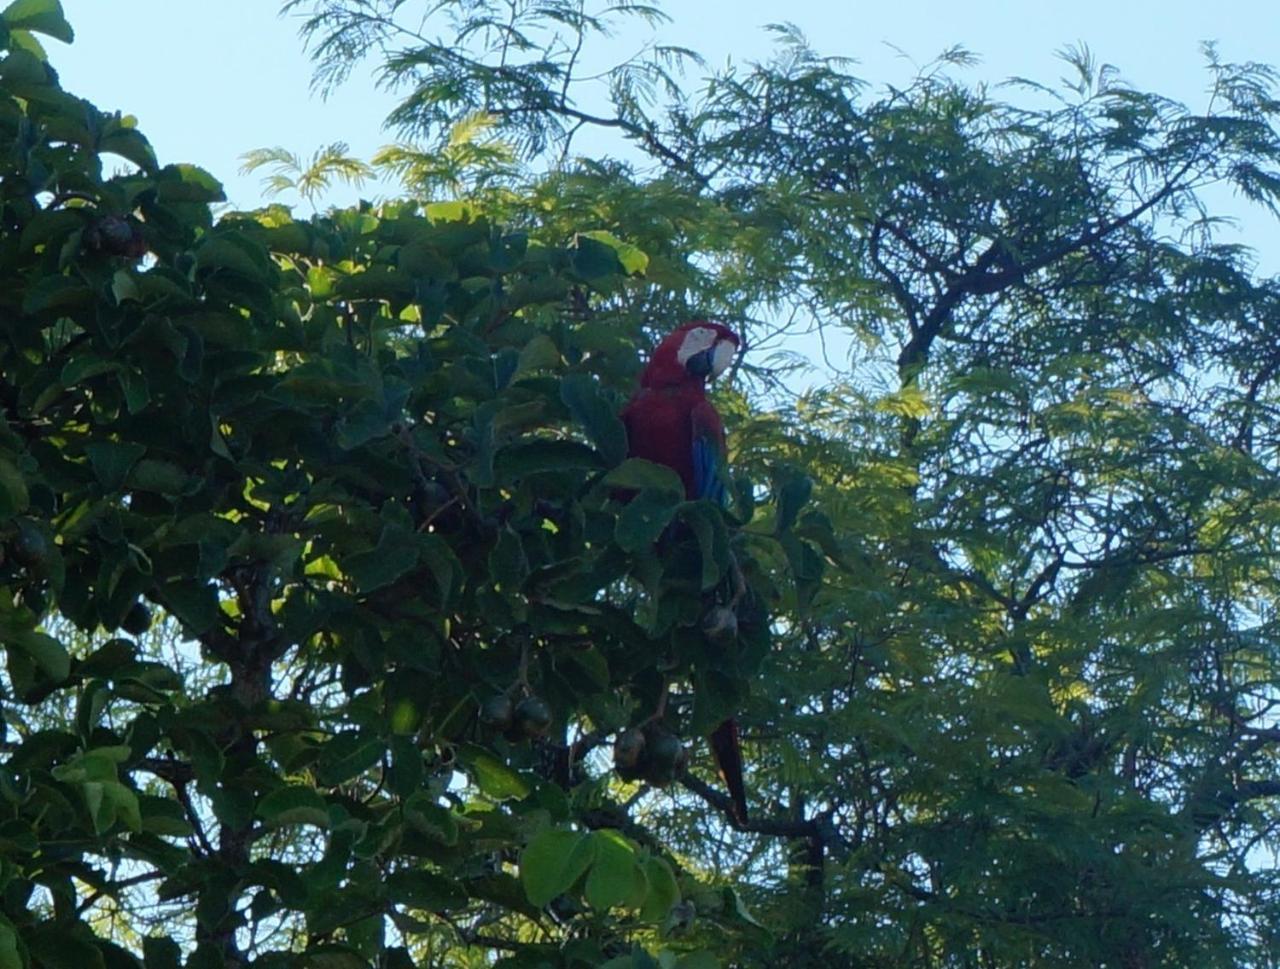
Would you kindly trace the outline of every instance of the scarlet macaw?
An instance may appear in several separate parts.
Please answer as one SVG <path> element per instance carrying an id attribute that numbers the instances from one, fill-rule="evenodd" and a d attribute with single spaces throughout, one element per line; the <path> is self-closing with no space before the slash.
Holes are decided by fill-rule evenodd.
<path id="1" fill-rule="evenodd" d="M 640 386 L 621 414 L 628 435 L 629 455 L 669 466 L 682 478 L 688 500 L 707 499 L 723 504 L 726 495 L 727 455 L 723 421 L 705 394 L 706 379 L 720 376 L 730 365 L 740 345 L 738 336 L 722 324 L 699 320 L 682 325 L 660 341 L 641 376 Z M 747 813 L 739 735 L 736 721 L 729 719 L 716 728 L 710 738 L 712 752 L 732 799 L 737 820 L 746 822 Z"/>

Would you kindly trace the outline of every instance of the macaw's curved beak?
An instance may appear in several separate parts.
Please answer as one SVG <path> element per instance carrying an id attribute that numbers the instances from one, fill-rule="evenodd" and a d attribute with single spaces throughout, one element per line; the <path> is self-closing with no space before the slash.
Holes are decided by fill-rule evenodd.
<path id="1" fill-rule="evenodd" d="M 697 377 L 705 377 L 711 374 L 714 362 L 712 347 L 690 356 L 685 365 L 687 372 L 691 375 Z"/>

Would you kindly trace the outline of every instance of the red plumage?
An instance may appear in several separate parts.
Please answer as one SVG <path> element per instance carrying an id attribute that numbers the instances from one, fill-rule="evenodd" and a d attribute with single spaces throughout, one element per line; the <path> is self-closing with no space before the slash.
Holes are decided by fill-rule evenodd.
<path id="1" fill-rule="evenodd" d="M 740 345 L 737 335 L 723 325 L 707 321 L 691 321 L 674 330 L 659 343 L 641 376 L 640 386 L 621 414 L 628 435 L 629 455 L 671 467 L 681 477 L 688 499 L 723 500 L 726 451 L 723 421 L 705 394 L 706 378 L 720 374 Z M 721 724 L 710 736 L 711 749 L 721 775 L 731 795 L 735 818 L 742 823 L 748 819 L 737 721 L 731 719 Z"/>

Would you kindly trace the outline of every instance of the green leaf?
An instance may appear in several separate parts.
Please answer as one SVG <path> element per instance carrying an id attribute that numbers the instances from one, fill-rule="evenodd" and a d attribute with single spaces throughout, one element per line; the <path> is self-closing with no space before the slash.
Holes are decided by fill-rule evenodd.
<path id="1" fill-rule="evenodd" d="M 195 250 L 196 265 L 201 269 L 230 271 L 259 282 L 268 280 L 269 270 L 266 254 L 252 243 L 237 234 L 210 237 Z"/>
<path id="2" fill-rule="evenodd" d="M 118 305 L 128 300 L 139 301 L 139 288 L 133 276 L 128 270 L 120 269 L 113 275 L 111 287 L 113 296 Z"/>
<path id="3" fill-rule="evenodd" d="M 290 785 L 271 792 L 258 802 L 256 814 L 273 827 L 280 827 L 296 825 L 309 825 L 324 829 L 329 827 L 330 821 L 327 807 L 321 795 L 313 788 L 300 785 Z"/>
<path id="4" fill-rule="evenodd" d="M 18 946 L 17 934 L 10 924 L 0 923 L 0 969 L 23 969 L 23 961 Z"/>
<path id="5" fill-rule="evenodd" d="M 29 495 L 24 477 L 17 467 L 6 457 L 0 454 L 0 521 L 10 518 L 26 511 L 29 506 Z"/>
<path id="6" fill-rule="evenodd" d="M 131 470 L 146 452 L 145 445 L 134 443 L 121 443 L 110 441 L 97 441 L 86 445 L 85 451 L 88 456 L 95 476 L 108 492 L 118 491 L 123 487 Z"/>
<path id="7" fill-rule="evenodd" d="M 157 176 L 157 196 L 161 202 L 174 202 L 212 203 L 227 201 L 221 183 L 205 170 L 191 164 L 174 164 L 163 167 Z"/>
<path id="8" fill-rule="evenodd" d="M 389 524 L 384 527 L 376 547 L 367 551 L 350 555 L 341 561 L 342 570 L 355 582 L 360 594 L 366 594 L 389 585 L 407 573 L 417 565 L 420 544 L 416 535 L 406 529 Z"/>
<path id="9" fill-rule="evenodd" d="M 782 476 L 783 480 L 777 484 L 777 521 L 776 528 L 778 532 L 784 532 L 790 529 L 795 522 L 800 511 L 809 500 L 813 490 L 813 481 L 808 476 L 788 469 Z"/>
<path id="10" fill-rule="evenodd" d="M 517 773 L 482 748 L 469 744 L 460 751 L 460 759 L 469 770 L 481 791 L 489 797 L 498 800 L 522 799 L 528 796 L 532 790 L 532 786 Z"/>
<path id="11" fill-rule="evenodd" d="M 437 842 L 449 846 L 455 845 L 458 841 L 460 830 L 457 817 L 448 809 L 436 803 L 432 796 L 423 791 L 412 795 L 406 802 L 403 808 L 405 819 L 409 826 Z"/>
<path id="12" fill-rule="evenodd" d="M 651 857 L 644 863 L 644 870 L 647 882 L 647 893 L 640 910 L 640 919 L 649 922 L 661 922 L 675 905 L 680 901 L 681 895 L 676 878 L 667 862 L 661 859 Z"/>
<path id="13" fill-rule="evenodd" d="M 386 883 L 389 896 L 394 903 L 416 909 L 435 912 L 448 911 L 464 907 L 468 901 L 467 893 L 458 882 L 435 873 L 419 869 L 397 871 L 388 876 Z"/>
<path id="14" fill-rule="evenodd" d="M 181 949 L 177 942 L 168 937 L 150 936 L 143 940 L 143 948 L 145 969 L 181 969 Z"/>
<path id="15" fill-rule="evenodd" d="M 56 639 L 42 632 L 26 631 L 4 636 L 6 644 L 21 651 L 31 658 L 39 669 L 49 678 L 58 682 L 65 681 L 70 674 L 70 655 L 64 646 Z"/>
<path id="16" fill-rule="evenodd" d="M 545 334 L 537 334 L 520 350 L 515 373 L 516 378 L 540 371 L 558 369 L 562 362 L 560 351 L 553 340 Z"/>
<path id="17" fill-rule="evenodd" d="M 680 510 L 680 518 L 688 524 L 698 540 L 702 565 L 701 578 L 701 589 L 706 590 L 712 588 L 719 582 L 729 560 L 729 535 L 722 516 L 708 501 L 686 503 Z"/>
<path id="18" fill-rule="evenodd" d="M 134 490 L 174 496 L 183 494 L 193 481 L 182 468 L 172 462 L 158 459 L 141 459 L 132 468 L 127 479 L 127 485 Z"/>
<path id="19" fill-rule="evenodd" d="M 336 736 L 323 745 L 317 767 L 317 779 L 323 786 L 330 787 L 336 786 L 356 777 L 380 763 L 387 750 L 386 743 L 377 737 L 372 737 L 360 732 L 351 732 Z"/>
<path id="20" fill-rule="evenodd" d="M 606 474 L 603 482 L 607 487 L 637 491 L 647 490 L 670 494 L 682 499 L 685 494 L 684 484 L 676 471 L 668 466 L 638 458 L 629 458 Z"/>
<path id="21" fill-rule="evenodd" d="M 529 573 L 529 563 L 520 537 L 510 526 L 506 526 L 500 532 L 489 558 L 489 571 L 493 581 L 507 593 L 516 593 Z"/>
<path id="22" fill-rule="evenodd" d="M 141 830 L 158 835 L 183 838 L 189 836 L 193 830 L 181 805 L 175 801 L 166 798 L 147 795 L 138 795 L 138 803 L 141 819 Z"/>
<path id="23" fill-rule="evenodd" d="M 612 829 L 600 829 L 590 835 L 595 844 L 593 861 L 587 879 L 585 889 L 586 898 L 592 906 L 603 911 L 623 904 L 635 894 L 637 878 L 644 878 L 637 866 L 634 847 L 622 836 Z"/>
<path id="24" fill-rule="evenodd" d="M 612 249 L 626 274 L 631 275 L 641 275 L 647 270 L 649 263 L 649 256 L 634 245 L 625 242 L 619 239 L 611 233 L 603 230 L 595 230 L 581 233 L 580 237 L 592 239 L 605 245 Z"/>
<path id="25" fill-rule="evenodd" d="M 60 275 L 46 276 L 41 277 L 36 283 L 25 289 L 22 301 L 23 314 L 32 315 L 49 312 L 62 312 L 91 305 L 94 300 L 93 290 L 78 279 Z"/>
<path id="26" fill-rule="evenodd" d="M 477 216 L 474 207 L 466 201 L 445 201 L 430 203 L 423 208 L 428 219 L 433 222 L 470 222 Z"/>
<path id="27" fill-rule="evenodd" d="M 521 883 L 531 904 L 541 908 L 571 888 L 586 871 L 594 859 L 596 844 L 590 835 L 557 829 L 547 829 L 537 835 L 521 853 L 519 863 Z"/>
<path id="28" fill-rule="evenodd" d="M 74 31 L 67 21 L 59 0 L 14 0 L 0 15 L 9 28 L 33 31 L 44 34 L 66 43 L 72 43 L 74 39 Z"/>
<path id="29" fill-rule="evenodd" d="M 586 280 L 595 280 L 610 276 L 619 276 L 627 274 L 618 254 L 613 247 L 585 234 L 579 234 L 576 239 L 576 244 L 570 250 L 570 265 L 576 274 Z"/>
<path id="30" fill-rule="evenodd" d="M 637 552 L 653 544 L 671 521 L 682 502 L 682 498 L 668 491 L 659 492 L 646 490 L 631 500 L 618 517 L 615 527 L 615 540 L 620 548 L 628 552 Z"/>
<path id="31" fill-rule="evenodd" d="M 498 480 L 504 482 L 515 481 L 533 474 L 551 471 L 595 470 L 601 466 L 600 457 L 590 448 L 576 441 L 542 439 L 533 441 L 515 443 L 499 450 L 494 458 L 494 471 Z"/>
<path id="32" fill-rule="evenodd" d="M 625 459 L 628 445 L 625 428 L 612 403 L 607 399 L 594 379 L 584 374 L 569 374 L 561 379 L 561 398 L 589 439 L 596 447 L 608 465 L 615 465 Z"/>
<path id="33" fill-rule="evenodd" d="M 213 628 L 218 622 L 222 614 L 219 604 L 216 587 L 206 582 L 196 580 L 167 582 L 159 591 L 160 600 L 166 610 L 181 622 L 189 636 L 199 636 Z"/>

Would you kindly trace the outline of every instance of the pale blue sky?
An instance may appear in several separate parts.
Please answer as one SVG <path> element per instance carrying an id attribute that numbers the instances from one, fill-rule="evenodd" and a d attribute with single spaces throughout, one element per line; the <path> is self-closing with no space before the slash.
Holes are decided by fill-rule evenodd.
<path id="1" fill-rule="evenodd" d="M 104 107 L 134 113 L 164 161 L 190 161 L 206 167 L 223 181 L 234 204 L 250 208 L 262 200 L 258 177 L 238 175 L 239 156 L 249 148 L 280 145 L 306 155 L 327 141 L 346 140 L 364 158 L 391 139 L 380 124 L 394 100 L 361 75 L 325 102 L 310 93 L 310 66 L 296 34 L 296 22 L 279 18 L 276 0 L 62 0 L 78 39 L 69 47 L 50 41 L 51 55 L 66 87 Z M 1202 107 L 1206 82 L 1199 42 L 1215 39 L 1224 60 L 1256 60 L 1280 65 L 1280 22 L 1273 0 L 1222 0 L 1212 3 L 1177 0 L 1074 0 L 1070 3 L 933 0 L 866 3 L 855 0 L 668 0 L 664 7 L 674 20 L 662 32 L 661 41 L 693 47 L 714 63 L 763 58 L 771 45 L 762 25 L 786 18 L 802 28 L 821 52 L 851 56 L 872 85 L 906 81 L 915 68 L 951 45 L 962 44 L 981 56 L 982 64 L 965 75 L 976 81 L 997 82 L 1016 74 L 1051 83 L 1064 73 L 1053 52 L 1068 44 L 1085 41 L 1100 60 L 1116 65 L 1129 82 Z M 1249 216 L 1243 241 L 1254 242 L 1266 272 L 1280 271 L 1280 231 L 1269 217 Z M 350 202 L 355 193 L 334 192 L 331 202 Z M 618 46 L 646 39 L 623 37 Z"/>

